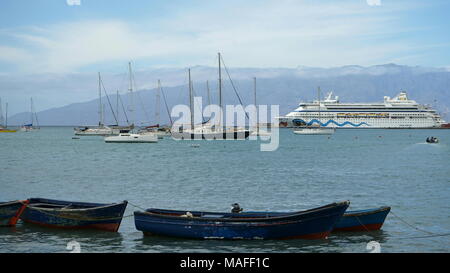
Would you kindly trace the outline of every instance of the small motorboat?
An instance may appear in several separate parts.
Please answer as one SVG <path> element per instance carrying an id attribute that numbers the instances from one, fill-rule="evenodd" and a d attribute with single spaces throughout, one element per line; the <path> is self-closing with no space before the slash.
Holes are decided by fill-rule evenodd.
<path id="1" fill-rule="evenodd" d="M 343 216 L 337 223 L 333 230 L 334 231 L 367 231 L 380 230 L 387 216 L 391 209 L 391 208 L 386 206 L 384 207 L 364 210 L 350 211 L 346 212 Z"/>
<path id="2" fill-rule="evenodd" d="M 299 135 L 330 135 L 334 134 L 336 130 L 335 128 L 327 127 L 318 127 L 308 126 L 306 127 L 297 127 L 293 129 L 293 133 Z"/>
<path id="3" fill-rule="evenodd" d="M 33 198 L 28 200 L 29 202 L 21 216 L 21 219 L 26 222 L 48 227 L 71 229 L 96 229 L 115 232 L 119 229 L 128 201 L 124 201 L 120 203 L 104 204 L 66 201 L 53 200 L 38 198 Z"/>
<path id="4" fill-rule="evenodd" d="M 435 137 L 431 136 L 433 137 L 428 137 L 426 140 L 427 143 L 439 143 L 439 140 Z"/>
<path id="5" fill-rule="evenodd" d="M 157 143 L 158 141 L 158 137 L 156 134 L 152 133 L 139 134 L 127 133 L 122 133 L 117 136 L 113 136 L 105 137 L 104 139 L 106 143 Z"/>
<path id="6" fill-rule="evenodd" d="M 24 201 L 16 200 L 18 201 L 4 202 L 0 202 L 0 227 L 9 226 L 15 226 L 21 215 L 26 207 L 28 201 Z"/>
<path id="7" fill-rule="evenodd" d="M 199 211 L 185 211 L 158 209 L 147 209 L 145 212 L 139 211 L 134 212 L 136 229 L 143 232 L 146 235 L 160 235 L 184 238 L 205 239 L 318 239 L 325 239 L 342 216 L 349 205 L 350 201 L 344 201 L 304 211 L 285 213 L 246 212 L 236 213 L 205 212 Z"/>

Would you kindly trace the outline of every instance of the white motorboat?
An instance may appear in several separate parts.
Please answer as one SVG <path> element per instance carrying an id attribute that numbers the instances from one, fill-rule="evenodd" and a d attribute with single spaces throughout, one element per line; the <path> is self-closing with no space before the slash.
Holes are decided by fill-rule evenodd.
<path id="1" fill-rule="evenodd" d="M 144 134 L 122 133 L 117 136 L 109 136 L 104 139 L 106 143 L 156 143 L 158 142 L 158 138 L 156 134 L 154 134 L 148 133 Z"/>
<path id="2" fill-rule="evenodd" d="M 187 129 L 181 130 L 177 132 L 172 132 L 172 136 L 174 139 L 189 140 L 199 140 L 203 139 L 208 140 L 243 140 L 247 139 L 250 134 L 249 130 L 242 128 L 217 128 L 201 125 L 203 126 L 198 126 L 192 129 Z"/>
<path id="3" fill-rule="evenodd" d="M 299 128 L 295 128 L 293 131 L 294 134 L 303 135 L 329 135 L 334 134 L 336 129 L 335 128 L 325 127 L 297 127 Z"/>

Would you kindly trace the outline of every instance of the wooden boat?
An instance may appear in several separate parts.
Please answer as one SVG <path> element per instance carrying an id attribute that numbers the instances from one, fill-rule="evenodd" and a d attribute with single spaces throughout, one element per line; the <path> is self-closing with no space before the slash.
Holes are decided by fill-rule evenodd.
<path id="1" fill-rule="evenodd" d="M 186 238 L 205 239 L 293 239 L 297 238 L 304 239 L 322 239 L 327 237 L 336 223 L 342 216 L 349 205 L 349 201 L 344 201 L 309 210 L 289 213 L 282 213 L 275 215 L 268 213 L 261 212 L 253 213 L 225 213 L 193 211 L 184 211 L 157 209 L 149 209 L 144 212 L 137 211 L 134 213 L 136 228 L 148 235 L 160 235 Z"/>
<path id="2" fill-rule="evenodd" d="M 0 202 L 0 227 L 9 226 L 15 226 L 17 222 L 24 210 L 28 202 L 29 201 L 24 201 L 16 200 L 18 201 L 4 202 Z"/>
<path id="3" fill-rule="evenodd" d="M 121 222 L 128 202 L 124 201 L 120 203 L 104 204 L 66 201 L 53 200 L 38 198 L 32 198 L 20 218 L 26 222 L 48 227 L 72 229 L 96 229 L 114 232 L 118 230 Z"/>
<path id="4" fill-rule="evenodd" d="M 363 210 L 352 211 L 346 212 L 343 216 L 337 223 L 333 231 L 365 231 L 380 230 L 391 208 L 386 206 L 385 207 Z"/>

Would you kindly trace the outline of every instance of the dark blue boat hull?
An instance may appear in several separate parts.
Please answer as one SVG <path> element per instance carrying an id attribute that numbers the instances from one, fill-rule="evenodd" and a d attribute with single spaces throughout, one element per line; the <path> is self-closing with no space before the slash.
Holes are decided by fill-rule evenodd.
<path id="1" fill-rule="evenodd" d="M 26 222 L 54 228 L 77 229 L 96 229 L 115 232 L 119 229 L 127 204 L 127 200 L 121 203 L 107 204 L 76 202 L 53 200 L 37 198 L 29 199 L 30 203 L 22 214 L 21 219 Z"/>
<path id="2" fill-rule="evenodd" d="M 0 202 L 0 227 L 11 226 L 15 226 L 17 222 L 17 221 L 25 208 L 25 205 L 26 201 L 14 201 L 10 202 Z"/>
<path id="3" fill-rule="evenodd" d="M 348 206 L 349 202 L 342 202 L 327 206 L 302 212 L 290 213 L 280 216 L 270 216 L 265 217 L 258 213 L 252 214 L 239 213 L 239 214 L 200 212 L 191 212 L 195 217 L 191 218 L 187 217 L 180 217 L 180 212 L 185 215 L 186 211 L 177 211 L 150 209 L 145 212 L 135 212 L 135 224 L 137 229 L 143 232 L 147 235 L 158 235 L 187 238 L 202 239 L 292 239 L 296 238 L 307 239 L 317 239 L 326 238 L 331 231 L 336 222 L 341 218 Z"/>
<path id="4" fill-rule="evenodd" d="M 373 209 L 354 211 L 350 211 L 344 214 L 343 216 L 336 225 L 333 231 L 365 231 L 380 230 L 391 208 L 389 207 L 382 207 L 380 208 Z"/>

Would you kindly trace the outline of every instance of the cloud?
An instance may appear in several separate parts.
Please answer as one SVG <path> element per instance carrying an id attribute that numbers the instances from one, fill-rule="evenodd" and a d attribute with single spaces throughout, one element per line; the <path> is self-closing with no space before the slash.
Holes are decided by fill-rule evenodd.
<path id="1" fill-rule="evenodd" d="M 281 1 L 258 1 L 258 6 L 251 2 L 236 2 L 232 0 L 215 5 L 208 3 L 200 6 L 177 8 L 161 17 L 137 21 L 120 19 L 104 20 L 89 20 L 37 26 L 10 31 L 8 35 L 14 37 L 17 42 L 13 44 L 2 45 L 18 59 L 11 58 L 7 52 L 0 55 L 0 61 L 12 63 L 18 71 L 31 73 L 84 71 L 88 68 L 106 66 L 119 63 L 124 64 L 129 60 L 138 60 L 145 65 L 164 66 L 214 65 L 215 52 L 223 52 L 228 64 L 232 66 L 277 67 L 295 67 L 299 65 L 333 66 L 347 64 L 355 64 L 367 65 L 388 61 L 385 57 L 403 51 L 399 43 L 391 43 L 378 39 L 387 33 L 392 36 L 392 26 L 398 18 L 388 13 L 374 13 L 364 4 L 353 2 L 344 2 L 337 4 L 287 0 Z"/>

